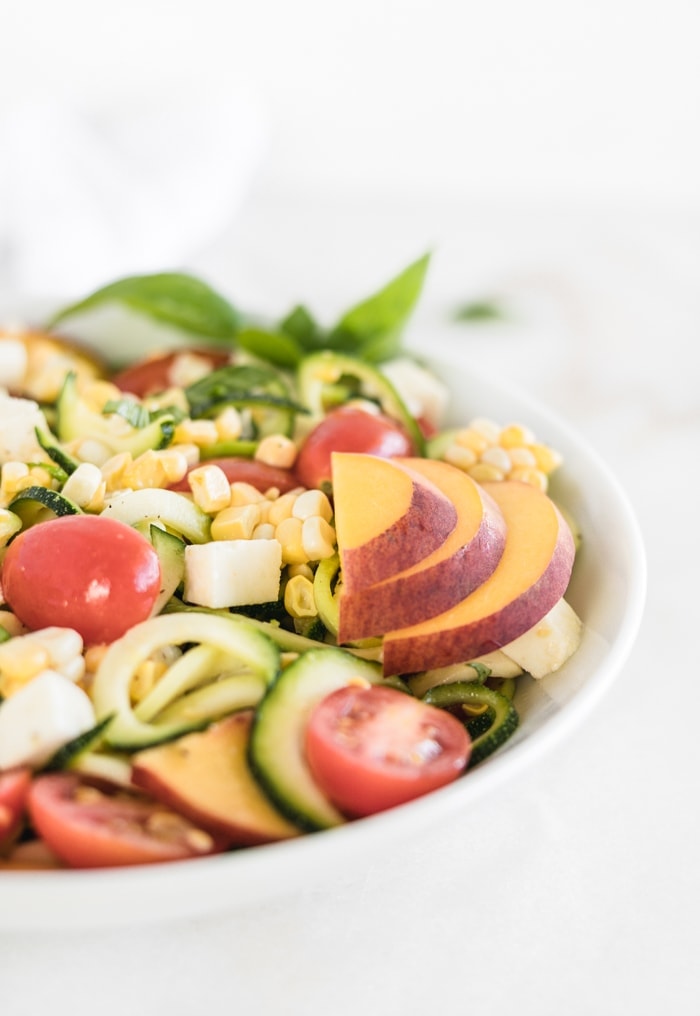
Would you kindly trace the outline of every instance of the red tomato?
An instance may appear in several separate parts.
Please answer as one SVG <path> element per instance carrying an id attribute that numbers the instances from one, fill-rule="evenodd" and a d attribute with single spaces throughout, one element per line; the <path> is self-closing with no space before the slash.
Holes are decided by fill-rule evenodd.
<path id="1" fill-rule="evenodd" d="M 3 592 L 13 611 L 29 629 L 37 629 L 54 625 L 77 629 L 87 645 L 112 642 L 133 626 L 149 616 L 160 589 L 161 574 L 158 556 L 146 538 L 126 524 L 111 518 L 82 514 L 61 517 L 35 525 L 19 534 L 8 547 L 2 567 L 1 579 Z"/>
<path id="2" fill-rule="evenodd" d="M 455 780 L 466 768 L 472 743 L 463 725 L 448 712 L 428 705 L 403 692 L 387 687 L 346 686 L 325 697 L 313 711 L 306 731 L 306 756 L 314 778 L 322 790 L 339 809 L 350 817 L 367 816 L 404 803 Z"/>
<path id="3" fill-rule="evenodd" d="M 171 375 L 171 370 L 176 359 L 181 355 L 195 355 L 209 361 L 209 369 L 213 370 L 225 365 L 230 359 L 230 351 L 192 348 L 176 350 L 165 353 L 156 353 L 124 369 L 112 377 L 112 382 L 123 391 L 133 394 L 140 398 L 162 391 L 175 383 Z"/>
<path id="4" fill-rule="evenodd" d="M 25 804 L 31 781 L 31 770 L 26 767 L 0 772 L 0 847 L 11 840 L 21 827 Z"/>
<path id="5" fill-rule="evenodd" d="M 311 431 L 301 448 L 294 467 L 297 478 L 302 485 L 309 488 L 327 486 L 331 480 L 331 452 L 338 451 L 366 453 L 385 458 L 415 455 L 415 448 L 409 436 L 396 421 L 385 415 L 373 413 L 353 407 L 343 407 L 330 413 Z"/>
<path id="6" fill-rule="evenodd" d="M 210 464 L 219 466 L 225 473 L 229 482 L 245 482 L 251 485 L 264 494 L 271 487 L 278 488 L 283 493 L 299 486 L 299 482 L 294 474 L 289 470 L 272 466 L 252 459 L 241 457 L 225 457 L 202 460 L 197 467 Z M 174 490 L 190 491 L 186 476 L 170 488 Z"/>
<path id="7" fill-rule="evenodd" d="M 36 777 L 30 789 L 28 804 L 31 819 L 37 832 L 52 851 L 71 867 L 90 868 L 131 865 L 177 860 L 219 852 L 226 846 L 223 842 L 161 804 L 123 791 L 99 789 L 82 781 L 74 774 L 57 773 Z"/>

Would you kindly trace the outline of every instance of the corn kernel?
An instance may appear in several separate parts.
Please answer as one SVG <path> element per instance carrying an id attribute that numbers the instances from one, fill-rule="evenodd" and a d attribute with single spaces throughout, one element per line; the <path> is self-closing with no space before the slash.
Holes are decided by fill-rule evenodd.
<path id="1" fill-rule="evenodd" d="M 62 489 L 63 494 L 82 508 L 86 508 L 99 494 L 103 499 L 106 488 L 106 483 L 99 467 L 91 463 L 83 462 L 77 468 L 67 479 Z"/>
<path id="2" fill-rule="evenodd" d="M 261 502 L 265 500 L 265 495 L 252 485 L 243 481 L 236 481 L 231 484 L 230 501 L 231 505 L 242 505 Z"/>
<path id="3" fill-rule="evenodd" d="M 510 474 L 510 479 L 529 484 L 539 489 L 543 492 L 547 492 L 548 484 L 547 475 L 542 471 L 538 469 L 525 467 L 519 467 L 512 470 Z"/>
<path id="4" fill-rule="evenodd" d="M 228 506 L 216 515 L 211 524 L 211 536 L 213 540 L 252 539 L 254 530 L 260 523 L 260 507 L 256 504 Z"/>
<path id="5" fill-rule="evenodd" d="M 168 372 L 168 380 L 170 384 L 177 387 L 184 388 L 207 376 L 212 371 L 212 363 L 209 358 L 193 352 L 182 352 L 175 355 Z"/>
<path id="6" fill-rule="evenodd" d="M 497 467 L 486 462 L 478 462 L 468 470 L 468 473 L 477 483 L 502 481 L 505 477 L 504 472 Z"/>
<path id="7" fill-rule="evenodd" d="M 252 538 L 258 540 L 271 540 L 276 538 L 276 527 L 269 523 L 259 523 L 253 531 Z"/>
<path id="8" fill-rule="evenodd" d="M 297 496 L 296 492 L 291 491 L 279 496 L 270 503 L 267 509 L 267 520 L 276 526 L 285 519 L 292 516 Z"/>
<path id="9" fill-rule="evenodd" d="M 280 522 L 275 529 L 275 537 L 282 546 L 282 560 L 284 564 L 306 563 L 309 559 L 302 542 L 302 520 L 290 517 Z"/>
<path id="10" fill-rule="evenodd" d="M 190 464 L 186 455 L 178 448 L 171 447 L 166 449 L 157 451 L 156 454 L 162 466 L 165 477 L 169 484 L 178 482 L 186 476 Z"/>
<path id="11" fill-rule="evenodd" d="M 10 640 L 0 644 L 0 693 L 6 696 L 31 680 L 41 671 L 48 668 L 50 664 L 49 652 L 39 643 L 25 635 Z"/>
<path id="12" fill-rule="evenodd" d="M 485 436 L 472 427 L 468 427 L 460 430 L 455 434 L 454 439 L 455 444 L 462 448 L 468 449 L 474 453 L 477 457 L 489 446 L 489 442 Z"/>
<path id="13" fill-rule="evenodd" d="M 285 608 L 290 615 L 297 618 L 314 616 L 318 613 L 315 602 L 313 583 L 303 575 L 296 575 L 287 582 L 284 593 L 284 602 Z"/>
<path id="14" fill-rule="evenodd" d="M 227 406 L 216 418 L 214 422 L 216 427 L 219 441 L 234 441 L 241 437 L 243 426 L 241 416 L 237 409 L 232 406 Z"/>
<path id="15" fill-rule="evenodd" d="M 96 412 L 102 412 L 103 409 L 107 402 L 120 400 L 124 397 L 124 393 L 115 385 L 108 381 L 99 380 L 93 380 L 82 386 L 81 396 L 83 400 L 89 408 Z"/>
<path id="16" fill-rule="evenodd" d="M 325 493 L 320 490 L 314 489 L 309 489 L 298 495 L 295 500 L 292 511 L 293 516 L 303 520 L 315 516 L 322 518 L 325 522 L 330 522 L 333 512 L 330 502 Z"/>
<path id="17" fill-rule="evenodd" d="M 19 619 L 10 610 L 0 610 L 0 626 L 12 637 L 24 634 L 28 631 Z"/>
<path id="18" fill-rule="evenodd" d="M 128 486 L 123 481 L 124 474 L 133 461 L 132 456 L 130 452 L 123 452 L 112 456 L 100 466 L 102 475 L 106 483 L 107 490 L 111 492 Z"/>
<path id="19" fill-rule="evenodd" d="M 532 451 L 525 447 L 516 446 L 508 448 L 508 454 L 512 467 L 536 467 L 536 460 Z"/>
<path id="20" fill-rule="evenodd" d="M 135 669 L 130 682 L 129 693 L 132 704 L 136 704 L 144 699 L 167 670 L 166 664 L 159 660 L 147 659 L 139 664 Z"/>
<path id="21" fill-rule="evenodd" d="M 155 450 L 147 450 L 131 462 L 127 464 L 122 477 L 122 481 L 125 486 L 132 489 L 161 488 L 168 486 L 167 475 L 160 458 Z"/>
<path id="22" fill-rule="evenodd" d="M 183 455 L 187 462 L 188 468 L 196 466 L 200 460 L 200 449 L 195 443 L 179 442 L 170 445 L 167 451 Z"/>
<path id="23" fill-rule="evenodd" d="M 269 465 L 282 468 L 289 468 L 294 464 L 297 453 L 297 447 L 291 439 L 282 434 L 268 435 L 261 440 L 255 452 L 255 459 Z"/>
<path id="24" fill-rule="evenodd" d="M 174 443 L 191 443 L 201 448 L 214 443 L 218 440 L 218 435 L 216 425 L 213 420 L 190 420 L 188 419 L 181 422 L 176 426 L 173 437 Z"/>
<path id="25" fill-rule="evenodd" d="M 189 473 L 188 480 L 195 502 L 203 511 L 211 513 L 221 511 L 231 504 L 231 486 L 225 473 L 218 465 L 205 465 L 196 468 Z"/>
<path id="26" fill-rule="evenodd" d="M 493 445 L 484 450 L 480 457 L 481 462 L 494 466 L 498 469 L 506 476 L 511 468 L 511 461 L 508 452 L 503 448 L 497 445 Z"/>
<path id="27" fill-rule="evenodd" d="M 101 467 L 113 456 L 111 449 L 106 445 L 98 440 L 93 438 L 86 438 L 84 439 L 78 439 L 68 445 L 67 450 L 75 457 L 84 462 L 88 462 Z"/>
<path id="28" fill-rule="evenodd" d="M 501 430 L 497 423 L 490 419 L 485 417 L 478 417 L 471 420 L 469 424 L 469 429 L 475 431 L 484 437 L 489 444 L 497 444 Z"/>
<path id="29" fill-rule="evenodd" d="M 522 424 L 511 424 L 501 429 L 498 439 L 500 446 L 507 449 L 530 444 L 535 441 L 535 437 L 532 431 Z"/>
<path id="30" fill-rule="evenodd" d="M 289 578 L 293 578 L 296 576 L 303 576 L 313 582 L 314 572 L 308 563 L 296 563 L 288 566 L 287 574 Z"/>
<path id="31" fill-rule="evenodd" d="M 528 446 L 535 457 L 537 468 L 548 475 L 561 465 L 563 460 L 561 455 L 553 449 L 541 443 L 535 443 Z"/>
<path id="32" fill-rule="evenodd" d="M 8 504 L 19 490 L 23 489 L 22 484 L 27 482 L 29 475 L 29 467 L 23 462 L 10 461 L 3 464 L 0 476 L 0 497 L 3 507 Z"/>
<path id="33" fill-rule="evenodd" d="M 88 647 L 85 651 L 84 657 L 86 670 L 91 675 L 95 673 L 99 667 L 109 647 L 101 644 Z"/>
<path id="34" fill-rule="evenodd" d="M 5 546 L 11 537 L 22 528 L 22 522 L 19 516 L 5 508 L 0 508 L 0 546 Z"/>
<path id="35" fill-rule="evenodd" d="M 449 444 L 445 450 L 443 457 L 445 461 L 452 465 L 465 471 L 477 463 L 477 454 L 470 448 L 464 447 L 455 441 Z"/>
<path id="36" fill-rule="evenodd" d="M 304 520 L 302 525 L 301 542 L 308 561 L 318 561 L 333 556 L 336 542 L 335 531 L 327 521 L 318 516 L 313 516 Z"/>

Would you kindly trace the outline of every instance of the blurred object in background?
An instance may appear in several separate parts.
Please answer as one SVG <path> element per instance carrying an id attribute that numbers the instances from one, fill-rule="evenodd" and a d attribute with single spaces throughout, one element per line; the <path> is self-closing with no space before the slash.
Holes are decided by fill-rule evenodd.
<path id="1" fill-rule="evenodd" d="M 118 276 L 181 267 L 229 226 L 232 218 L 245 198 L 260 161 L 265 137 L 262 119 L 252 101 L 235 96 L 180 99 L 177 103 L 95 112 L 83 103 L 38 98 L 0 107 L 0 290 L 51 297 L 80 294 Z"/>

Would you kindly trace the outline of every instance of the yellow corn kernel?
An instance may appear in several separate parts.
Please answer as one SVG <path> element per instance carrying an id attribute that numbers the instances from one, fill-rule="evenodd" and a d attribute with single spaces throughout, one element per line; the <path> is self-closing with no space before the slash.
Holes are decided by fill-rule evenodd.
<path id="1" fill-rule="evenodd" d="M 161 488 L 168 486 L 167 476 L 161 460 L 155 450 L 150 449 L 140 455 L 126 466 L 122 477 L 122 481 L 125 487 L 132 489 Z"/>
<path id="2" fill-rule="evenodd" d="M 476 432 L 484 437 L 489 444 L 497 444 L 501 430 L 497 423 L 490 419 L 485 417 L 478 417 L 471 420 L 469 424 L 469 429 Z"/>
<path id="3" fill-rule="evenodd" d="M 333 512 L 330 502 L 325 493 L 317 489 L 309 489 L 298 495 L 295 500 L 292 511 L 292 515 L 303 520 L 315 516 L 319 517 L 325 521 L 330 522 Z"/>
<path id="4" fill-rule="evenodd" d="M 511 424 L 502 428 L 498 436 L 498 442 L 501 447 L 509 449 L 534 443 L 535 437 L 532 431 L 522 424 Z"/>
<path id="5" fill-rule="evenodd" d="M 489 441 L 481 433 L 470 427 L 460 429 L 454 434 L 454 443 L 461 448 L 468 449 L 477 457 L 489 446 Z"/>
<path id="6" fill-rule="evenodd" d="M 512 468 L 518 468 L 527 467 L 529 468 L 536 467 L 536 459 L 533 453 L 529 448 L 517 446 L 507 448 Z"/>
<path id="7" fill-rule="evenodd" d="M 243 481 L 236 481 L 231 484 L 230 504 L 235 505 L 255 504 L 265 501 L 265 495 L 252 485 Z"/>
<path id="8" fill-rule="evenodd" d="M 504 472 L 496 466 L 490 464 L 486 462 L 479 462 L 467 470 L 468 474 L 478 483 L 500 481 L 505 478 Z"/>
<path id="9" fill-rule="evenodd" d="M 184 456 L 187 462 L 188 468 L 192 468 L 198 464 L 200 460 L 200 450 L 198 446 L 192 443 L 179 442 L 170 445 L 167 451 Z"/>
<path id="10" fill-rule="evenodd" d="M 336 541 L 335 530 L 326 520 L 318 516 L 313 516 L 304 520 L 302 524 L 301 540 L 304 552 L 308 561 L 316 561 L 331 557 L 335 553 Z"/>
<path id="11" fill-rule="evenodd" d="M 128 486 L 124 481 L 124 475 L 127 469 L 133 462 L 133 458 L 130 452 L 123 452 L 112 456 L 105 462 L 101 466 L 101 472 L 106 484 L 107 491 L 114 491 Z"/>
<path id="12" fill-rule="evenodd" d="M 297 494 L 291 491 L 279 496 L 271 502 L 267 508 L 267 521 L 276 526 L 285 519 L 291 517 L 297 498 Z"/>
<path id="13" fill-rule="evenodd" d="M 470 448 L 462 446 L 455 441 L 449 444 L 445 450 L 443 457 L 445 461 L 454 466 L 465 471 L 477 463 L 477 454 Z"/>
<path id="14" fill-rule="evenodd" d="M 99 467 L 91 463 L 82 462 L 68 478 L 62 489 L 62 493 L 80 507 L 85 508 L 95 500 L 103 499 L 106 491 L 106 483 Z"/>
<path id="15" fill-rule="evenodd" d="M 174 357 L 168 372 L 170 384 L 181 388 L 185 388 L 211 373 L 212 365 L 209 358 L 193 352 L 181 352 Z"/>
<path id="16" fill-rule="evenodd" d="M 115 385 L 107 380 L 92 380 L 81 386 L 81 395 L 83 400 L 89 408 L 96 412 L 101 412 L 106 403 L 112 401 L 117 401 L 124 398 L 124 393 Z"/>
<path id="17" fill-rule="evenodd" d="M 309 581 L 313 581 L 314 573 L 312 569 L 308 563 L 296 563 L 288 566 L 287 574 L 290 579 L 296 576 L 301 576 L 306 577 Z"/>
<path id="18" fill-rule="evenodd" d="M 216 425 L 213 420 L 192 420 L 188 419 L 181 422 L 176 426 L 173 437 L 174 443 L 191 443 L 201 448 L 214 443 L 218 440 L 218 435 Z"/>
<path id="19" fill-rule="evenodd" d="M 172 447 L 155 452 L 162 466 L 168 484 L 175 483 L 184 478 L 190 466 L 187 458 L 185 454 L 177 448 Z"/>
<path id="20" fill-rule="evenodd" d="M 25 463 L 21 462 L 9 461 L 2 465 L 0 477 L 0 502 L 3 506 L 7 506 L 14 496 L 21 490 L 28 480 L 29 476 L 29 468 Z"/>
<path id="21" fill-rule="evenodd" d="M 506 476 L 511 468 L 511 461 L 508 452 L 503 448 L 497 445 L 493 445 L 484 450 L 480 457 L 481 463 L 485 463 L 494 466 L 498 469 Z"/>
<path id="22" fill-rule="evenodd" d="M 25 635 L 8 640 L 0 645 L 0 694 L 8 696 L 30 681 L 39 673 L 50 666 L 50 659 L 48 651 L 39 643 Z"/>
<path id="23" fill-rule="evenodd" d="M 256 528 L 260 522 L 260 506 L 256 504 L 228 506 L 216 514 L 211 525 L 211 539 L 218 540 L 251 539 Z"/>
<path id="24" fill-rule="evenodd" d="M 84 656 L 86 671 L 89 675 L 94 675 L 99 667 L 109 647 L 101 644 L 88 647 L 85 651 Z"/>
<path id="25" fill-rule="evenodd" d="M 541 470 L 535 468 L 519 467 L 512 470 L 510 474 L 509 479 L 529 484 L 540 489 L 541 491 L 546 493 L 548 486 L 548 479 L 546 474 Z"/>
<path id="26" fill-rule="evenodd" d="M 269 465 L 282 468 L 291 468 L 295 461 L 297 453 L 297 448 L 294 442 L 287 436 L 280 434 L 274 434 L 266 437 L 261 440 L 255 452 L 255 459 Z"/>
<path id="27" fill-rule="evenodd" d="M 231 502 L 231 486 L 223 470 L 218 465 L 206 464 L 196 468 L 189 473 L 188 482 L 194 498 L 195 504 L 205 512 L 212 513 L 221 511 L 229 506 Z"/>
<path id="28" fill-rule="evenodd" d="M 10 610 L 0 610 L 0 627 L 12 637 L 25 634 L 27 630 L 19 619 Z"/>
<path id="29" fill-rule="evenodd" d="M 541 443 L 535 443 L 528 446 L 535 458 L 537 468 L 548 475 L 561 465 L 563 458 L 557 451 Z"/>
<path id="30" fill-rule="evenodd" d="M 276 538 L 276 527 L 269 523 L 260 523 L 255 528 L 252 535 L 252 539 L 270 540 Z"/>
<path id="31" fill-rule="evenodd" d="M 306 563 L 309 559 L 302 542 L 302 530 L 303 524 L 301 520 L 293 517 L 289 517 L 278 524 L 275 529 L 275 537 L 280 543 L 282 547 L 282 560 L 284 564 Z"/>
<path id="32" fill-rule="evenodd" d="M 159 660 L 147 659 L 139 664 L 135 669 L 130 682 L 129 693 L 132 705 L 142 701 L 153 688 L 166 671 L 167 667 L 165 663 Z"/>
<path id="33" fill-rule="evenodd" d="M 218 439 L 222 441 L 234 441 L 241 437 L 243 426 L 241 416 L 237 409 L 232 406 L 227 406 L 214 420 L 217 431 Z"/>
<path id="34" fill-rule="evenodd" d="M 81 438 L 67 444 L 67 451 L 82 462 L 88 462 L 101 467 L 113 457 L 112 450 L 106 445 L 96 439 L 90 438 Z"/>
<path id="35" fill-rule="evenodd" d="M 297 618 L 315 616 L 317 612 L 314 595 L 313 583 L 303 575 L 296 575 L 287 582 L 284 593 L 284 602 L 285 608 L 290 615 Z"/>
<path id="36" fill-rule="evenodd" d="M 0 547 L 5 546 L 12 536 L 20 530 L 22 526 L 22 522 L 19 516 L 5 508 L 0 508 Z"/>

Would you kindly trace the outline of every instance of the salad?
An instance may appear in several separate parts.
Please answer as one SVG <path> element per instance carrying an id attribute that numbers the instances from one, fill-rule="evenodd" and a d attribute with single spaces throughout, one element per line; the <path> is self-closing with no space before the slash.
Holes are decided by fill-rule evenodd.
<path id="1" fill-rule="evenodd" d="M 518 726 L 517 687 L 523 674 L 538 678 L 557 670 L 578 649 L 582 624 L 565 598 L 580 535 L 549 494 L 549 480 L 562 458 L 522 422 L 468 417 L 462 427 L 445 427 L 449 397 L 444 381 L 401 348 L 401 334 L 421 291 L 429 260 L 425 256 L 325 328 L 303 304 L 274 323 L 242 312 L 200 279 L 177 273 L 123 278 L 62 309 L 40 327 L 0 328 L 0 870 L 131 865 L 194 858 L 298 837 L 381 812 L 461 779 L 506 742 Z M 69 337 L 76 322 L 114 303 L 126 311 L 123 344 L 87 348 Z M 128 330 L 134 314 L 168 326 L 168 346 L 132 352 Z"/>

